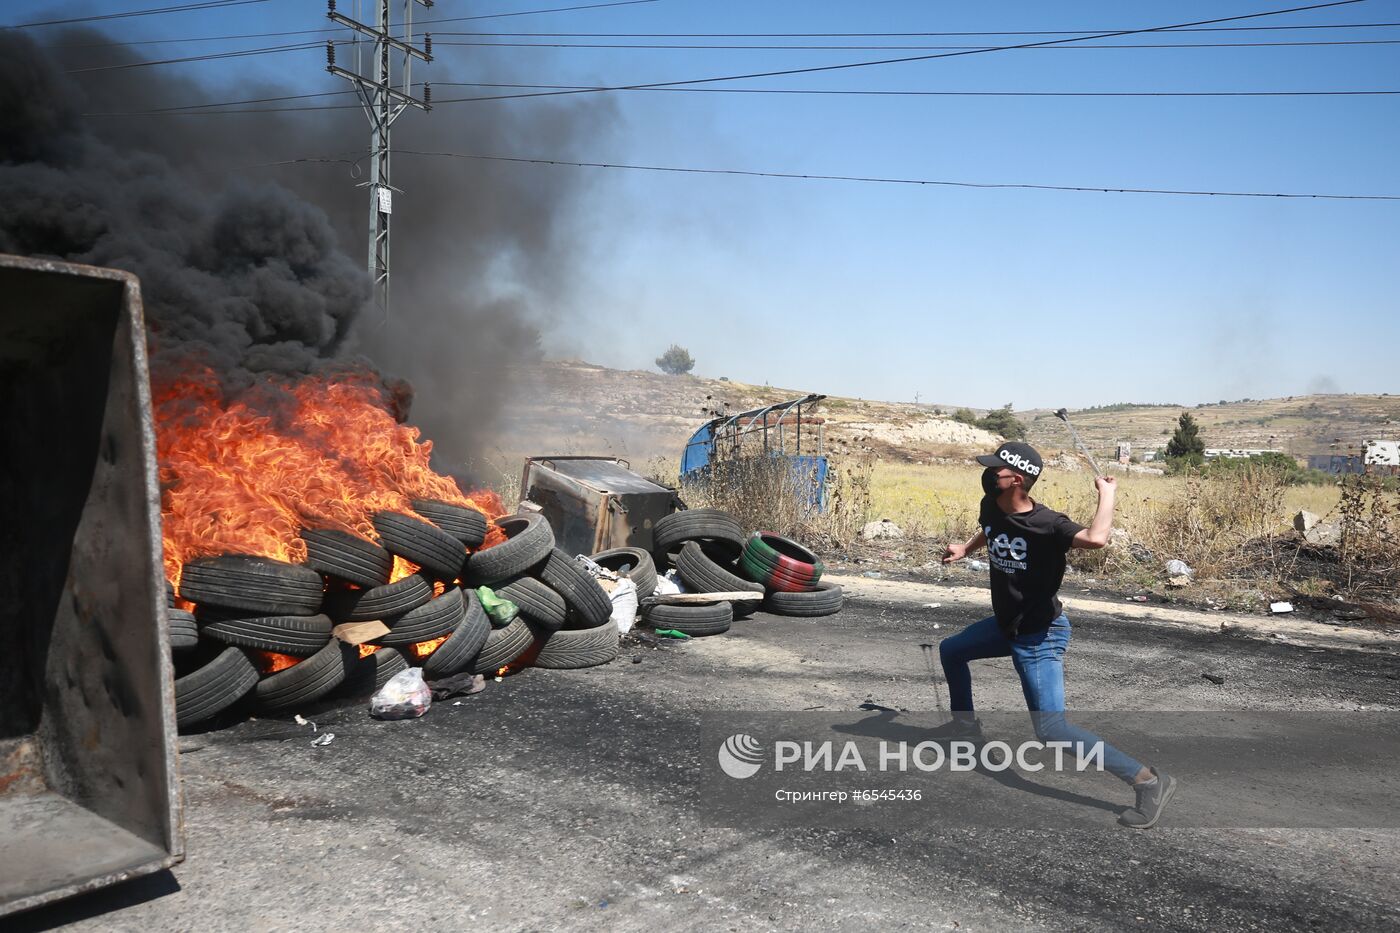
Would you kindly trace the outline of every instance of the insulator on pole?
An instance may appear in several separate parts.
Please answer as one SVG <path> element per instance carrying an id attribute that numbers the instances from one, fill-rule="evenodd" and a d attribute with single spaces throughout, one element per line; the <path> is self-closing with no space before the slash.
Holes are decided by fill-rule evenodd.
<path id="1" fill-rule="evenodd" d="M 328 0 L 328 13 L 336 13 L 336 0 Z"/>
<path id="2" fill-rule="evenodd" d="M 336 59 L 334 42 L 328 40 L 326 44 L 326 49 L 328 68 L 334 66 Z"/>
<path id="3" fill-rule="evenodd" d="M 425 83 L 423 89 L 423 99 L 425 104 L 431 104 L 432 98 L 430 85 Z"/>
<path id="4" fill-rule="evenodd" d="M 426 55 L 430 58 L 432 57 L 432 43 L 431 34 L 425 34 L 424 39 L 424 50 Z"/>

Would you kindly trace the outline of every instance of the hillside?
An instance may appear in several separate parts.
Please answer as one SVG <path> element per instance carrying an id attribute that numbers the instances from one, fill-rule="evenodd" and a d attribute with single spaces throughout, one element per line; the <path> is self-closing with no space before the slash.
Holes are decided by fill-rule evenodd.
<path id="1" fill-rule="evenodd" d="M 512 461 L 521 454 L 593 454 L 624 457 L 639 467 L 654 459 L 677 460 L 689 436 L 717 408 L 737 412 L 822 390 L 820 385 L 784 388 L 655 372 L 614 370 L 578 361 L 549 361 L 512 367 L 507 378 L 512 391 L 499 426 L 498 452 Z M 1278 448 L 1298 456 L 1349 448 L 1370 437 L 1400 437 L 1400 396 L 1320 395 L 1187 407 L 1128 405 L 1072 412 L 1071 417 L 1087 444 L 1107 458 L 1119 440 L 1129 441 L 1137 452 L 1163 447 L 1181 411 L 1189 410 L 1198 421 L 1208 447 Z M 889 460 L 924 461 L 940 457 L 964 458 L 995 446 L 996 437 L 936 414 L 953 408 L 831 397 L 819 409 L 828 449 L 866 451 Z M 1016 412 L 1029 427 L 1030 441 L 1049 456 L 1072 447 L 1063 423 L 1048 408 Z"/>
<path id="2" fill-rule="evenodd" d="M 1198 423 L 1207 447 L 1278 449 L 1295 456 L 1350 452 L 1367 439 L 1400 437 L 1400 395 L 1314 395 L 1265 400 L 1246 400 L 1189 407 L 1145 406 L 1118 406 L 1070 412 L 1070 417 L 1086 444 L 1108 456 L 1120 440 L 1132 443 L 1134 452 L 1164 448 L 1182 411 L 1189 411 Z M 1016 413 L 1027 423 L 1032 444 L 1068 446 L 1068 432 L 1050 409 Z"/>
<path id="3" fill-rule="evenodd" d="M 509 455 L 550 453 L 619 456 L 639 465 L 654 458 L 678 459 L 689 436 L 718 409 L 734 413 L 820 391 L 821 387 L 781 388 L 690 376 L 670 376 L 655 372 L 614 370 L 578 361 L 550 361 L 511 368 L 507 378 L 513 392 L 500 422 L 501 453 Z M 925 406 L 832 397 L 823 402 L 817 412 L 828 448 L 863 451 L 901 459 L 926 459 L 932 456 L 960 456 L 995 445 L 997 439 L 988 433 L 935 415 Z"/>

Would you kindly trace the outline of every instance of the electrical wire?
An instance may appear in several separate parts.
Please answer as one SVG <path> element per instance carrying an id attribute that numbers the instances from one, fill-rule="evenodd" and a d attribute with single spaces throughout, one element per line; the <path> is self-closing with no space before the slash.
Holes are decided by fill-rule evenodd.
<path id="1" fill-rule="evenodd" d="M 1038 35 L 1076 35 L 1104 31 L 1098 30 L 1056 30 L 979 32 L 821 33 L 532 33 L 433 31 L 433 36 L 457 36 L 487 38 L 650 38 L 659 39 L 704 38 L 727 39 L 764 38 L 915 38 Z M 63 49 L 82 49 L 104 47 L 187 43 L 301 35 L 319 35 L 340 32 L 338 27 L 316 29 L 158 39 L 132 40 L 116 42 L 69 44 L 54 46 Z M 1376 22 L 1372 23 L 1342 23 L 1311 25 L 1260 25 L 1176 29 L 1172 32 L 1205 33 L 1249 31 L 1343 29 L 1398 27 L 1400 22 Z"/>
<path id="2" fill-rule="evenodd" d="M 642 91 L 685 93 L 711 93 L 856 96 L 997 97 L 1296 97 L 1319 96 L 1383 96 L 1400 95 L 1400 89 L 1247 91 L 965 91 L 821 89 L 731 88 L 637 88 Z M 434 87 L 450 86 L 537 89 L 588 90 L 598 88 L 590 86 L 511 84 L 477 82 L 434 82 Z"/>
<path id="3" fill-rule="evenodd" d="M 848 33 L 542 33 L 434 32 L 438 36 L 462 36 L 536 38 L 827 38 L 913 38 L 998 36 L 1075 35 L 1114 30 L 1101 28 L 1086 30 L 982 31 L 938 32 Z M 1368 28 L 1392 27 L 1400 26 L 1396 21 L 1375 23 L 1342 23 L 1311 25 L 1262 25 L 1192 28 L 1177 28 L 1173 32 L 1192 33 Z"/>
<path id="4" fill-rule="evenodd" d="M 111 13 L 44 21 L 38 21 L 0 28 L 9 29 L 18 29 L 59 25 L 66 25 L 138 17 L 165 13 L 201 11 L 268 2 L 268 0 L 205 0 L 205 2 L 187 3 L 164 7 Z"/>
<path id="5" fill-rule="evenodd" d="M 1400 201 L 1400 195 L 1374 195 L 1225 191 L 1104 186 L 1079 186 L 1021 183 L 993 183 L 869 176 L 782 172 L 736 169 L 722 169 L 497 156 L 438 151 L 430 151 L 394 148 L 390 154 L 445 157 L 472 160 L 541 165 L 629 170 L 668 173 L 774 178 L 983 189 L 1012 189 L 1050 191 L 1221 197 L 1369 201 Z"/>
<path id="6" fill-rule="evenodd" d="M 967 91 L 741 88 L 638 87 L 624 90 L 673 93 L 825 96 L 924 97 L 1164 98 L 1379 97 L 1400 95 L 1400 89 L 1217 91 Z M 191 116 L 320 111 L 361 109 L 359 104 L 218 110 L 211 108 L 351 94 L 355 91 L 337 91 L 244 100 L 211 102 L 138 111 L 103 111 L 82 113 L 86 117 L 145 116 Z M 517 84 L 482 82 L 434 82 L 433 87 L 478 87 L 514 89 L 604 90 L 594 86 Z M 439 98 L 434 105 L 473 100 L 477 98 Z"/>
<path id="7" fill-rule="evenodd" d="M 1332 2 L 1170 25 L 1011 45 L 857 62 L 731 75 L 708 78 L 649 83 L 608 88 L 607 91 L 629 90 L 647 87 L 669 87 L 800 74 L 807 74 L 964 56 L 993 52 L 1017 50 L 1136 34 L 1215 24 L 1354 4 L 1366 0 L 1332 0 Z M 453 102 L 465 102 L 596 93 L 588 90 L 554 90 L 460 99 Z"/>
<path id="8" fill-rule="evenodd" d="M 435 47 L 487 47 L 516 48 L 583 49 L 667 50 L 782 51 L 921 50 L 970 50 L 989 51 L 1000 47 L 959 45 L 928 46 L 922 45 L 742 45 L 688 44 L 621 44 L 490 42 L 435 40 Z M 1354 46 L 1400 44 L 1400 39 L 1377 39 L 1373 40 L 1330 40 L 1282 42 L 1175 43 L 1038 46 L 1033 49 L 1039 51 L 1081 51 L 1115 49 L 1172 49 L 1336 46 Z"/>
<path id="9" fill-rule="evenodd" d="M 65 74 L 79 74 L 183 63 L 218 60 L 266 54 L 324 48 L 324 42 L 305 42 L 284 45 L 241 50 L 237 50 L 167 59 L 143 60 L 66 70 Z"/>

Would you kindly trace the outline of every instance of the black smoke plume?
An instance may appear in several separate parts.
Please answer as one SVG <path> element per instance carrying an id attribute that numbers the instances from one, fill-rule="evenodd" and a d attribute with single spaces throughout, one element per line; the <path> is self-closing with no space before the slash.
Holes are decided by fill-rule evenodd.
<path id="1" fill-rule="evenodd" d="M 0 251 L 127 268 L 141 279 L 156 368 L 181 366 L 192 356 L 215 367 L 230 393 L 266 377 L 330 370 L 365 357 L 387 374 L 408 379 L 414 387 L 413 418 L 437 444 L 444 466 L 459 466 L 492 444 L 493 418 L 511 391 L 510 366 L 538 358 L 540 336 L 586 253 L 581 208 L 588 193 L 579 175 L 510 165 L 406 156 L 396 156 L 391 310 L 387 321 L 371 303 L 365 263 L 369 197 L 362 187 L 369 128 L 360 109 L 196 116 L 147 116 L 138 112 L 215 101 L 306 93 L 321 62 L 319 52 L 305 53 L 306 84 L 284 87 L 266 84 L 208 85 L 181 76 L 199 66 L 161 66 L 82 72 L 77 70 L 139 60 L 92 30 L 67 30 L 37 43 L 14 31 L 0 36 Z M 394 128 L 395 149 L 573 155 L 616 122 L 610 101 L 574 101 L 441 105 L 430 114 L 407 113 Z M 480 64 L 472 80 L 510 80 L 508 70 Z M 439 82 L 463 77 L 441 60 L 428 67 Z M 313 99 L 307 103 L 350 104 L 353 96 Z"/>

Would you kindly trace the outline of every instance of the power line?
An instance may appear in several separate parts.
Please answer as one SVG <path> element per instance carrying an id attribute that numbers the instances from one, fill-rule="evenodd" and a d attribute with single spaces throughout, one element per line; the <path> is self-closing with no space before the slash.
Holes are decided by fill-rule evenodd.
<path id="1" fill-rule="evenodd" d="M 853 38 L 905 38 L 1057 35 L 1071 36 L 1110 30 L 1102 28 L 1086 30 L 983 31 L 934 32 L 850 33 L 538 33 L 439 32 L 434 35 L 453 36 L 569 38 Z M 1392 27 L 1400 25 L 1394 22 L 1303 25 L 1264 25 L 1194 28 L 1176 28 L 1173 32 L 1192 33 L 1368 28 Z"/>
<path id="2" fill-rule="evenodd" d="M 892 64 L 965 56 L 991 52 L 1016 50 L 1136 34 L 1215 24 L 1353 4 L 1366 0 L 1333 0 L 1333 2 L 1163 26 L 1004 46 L 1000 46 L 905 57 L 732 75 L 707 78 L 631 85 L 605 89 L 609 91 L 637 89 L 647 87 L 667 87 L 843 70 Z M 462 102 L 595 93 L 589 90 L 554 90 L 529 92 L 524 94 L 504 95 L 461 99 Z"/>
<path id="3" fill-rule="evenodd" d="M 775 178 L 984 189 L 1010 189 L 1077 192 L 1254 198 L 1385 201 L 1400 201 L 1400 195 L 1369 195 L 1225 191 L 1104 186 L 1078 186 L 1020 183 L 991 183 L 868 176 L 780 172 L 738 169 L 722 169 L 514 157 L 435 151 L 426 151 L 395 148 L 393 154 L 446 157 L 483 161 L 574 167 L 616 169 L 669 173 Z"/>
<path id="4" fill-rule="evenodd" d="M 641 87 L 628 90 L 671 93 L 777 95 L 907 97 L 1112 98 L 1356 97 L 1400 95 L 1400 89 L 1209 91 L 982 91 L 847 89 L 828 89 Z M 184 105 L 142 111 L 107 111 L 82 113 L 86 117 L 109 116 L 189 116 L 318 111 L 360 109 L 358 105 L 341 105 L 223 110 L 211 109 L 247 104 L 307 99 L 353 93 L 348 91 L 339 91 Z M 479 87 L 515 89 L 603 90 L 594 86 L 520 84 L 481 82 L 435 82 L 434 87 Z M 436 105 L 476 99 L 472 98 L 437 98 Z"/>
<path id="5" fill-rule="evenodd" d="M 825 51 L 876 50 L 971 50 L 986 51 L 999 50 L 999 47 L 959 45 L 928 46 L 920 45 L 763 45 L 669 44 L 545 43 L 435 40 L 436 46 L 573 49 L 682 50 Z M 1036 51 L 1082 51 L 1116 49 L 1177 49 L 1273 47 L 1349 46 L 1400 44 L 1400 40 L 1379 39 L 1375 40 L 1333 40 L 1273 42 L 1172 43 L 1039 46 Z"/>
<path id="6" fill-rule="evenodd" d="M 576 11 L 612 7 L 653 3 L 659 0 L 612 0 L 612 2 L 607 2 L 561 7 L 492 14 L 467 16 L 419 21 L 414 25 L 421 25 L 514 17 L 541 14 Z"/>
<path id="7" fill-rule="evenodd" d="M 685 93 L 775 94 L 781 95 L 976 97 L 1295 97 L 1318 96 L 1379 96 L 1400 95 L 1400 89 L 1250 91 L 967 91 L 811 89 L 740 88 L 637 88 L 642 91 Z M 598 90 L 590 86 L 511 84 L 475 82 L 437 82 L 435 87 L 464 86 L 528 89 Z M 439 99 L 438 103 L 450 103 L 453 99 Z"/>
<path id="8" fill-rule="evenodd" d="M 66 70 L 66 74 L 78 74 L 182 63 L 199 62 L 274 53 L 322 48 L 322 42 L 304 42 L 277 46 L 221 52 L 165 59 L 135 61 Z"/>
<path id="9" fill-rule="evenodd" d="M 1104 31 L 1098 30 L 1056 30 L 980 32 L 815 33 L 540 33 L 476 32 L 446 31 L 434 32 L 434 36 L 461 36 L 487 38 L 653 38 L 658 39 L 703 38 L 726 39 L 767 38 L 915 38 L 1038 35 L 1076 35 Z M 301 35 L 322 35 L 338 31 L 331 28 L 300 30 L 95 43 L 65 44 L 54 47 L 64 49 L 82 49 L 104 47 L 189 43 L 254 38 L 268 38 Z M 1400 26 L 1400 22 L 1376 22 L 1372 23 L 1341 23 L 1314 25 L 1260 25 L 1176 29 L 1172 32 L 1203 33 L 1253 31 L 1383 28 Z"/>
<path id="10" fill-rule="evenodd" d="M 209 10 L 268 2 L 268 0 L 205 0 L 205 2 L 187 3 L 164 7 L 44 21 L 38 21 L 0 28 L 11 29 L 18 29 L 56 25 L 65 25 L 128 18 L 167 13 Z"/>

